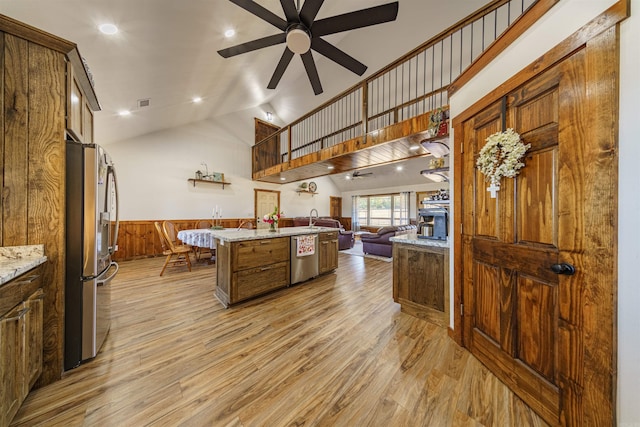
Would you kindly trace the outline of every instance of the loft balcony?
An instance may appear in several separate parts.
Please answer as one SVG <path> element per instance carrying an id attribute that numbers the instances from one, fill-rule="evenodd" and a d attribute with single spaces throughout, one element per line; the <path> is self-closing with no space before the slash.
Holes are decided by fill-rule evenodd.
<path id="1" fill-rule="evenodd" d="M 252 180 L 275 183 L 292 182 L 430 155 L 419 142 L 438 138 L 448 143 L 448 96 L 463 76 L 469 79 L 476 64 L 482 65 L 483 54 L 490 46 L 499 45 L 501 37 L 510 29 L 521 32 L 559 0 L 495 0 L 381 70 L 295 121 L 256 143 L 252 150 Z M 534 19 L 524 19 L 531 11 Z"/>

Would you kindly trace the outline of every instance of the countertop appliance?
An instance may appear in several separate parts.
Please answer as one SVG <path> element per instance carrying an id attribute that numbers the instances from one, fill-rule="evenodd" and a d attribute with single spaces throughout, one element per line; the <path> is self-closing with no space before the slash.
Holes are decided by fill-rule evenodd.
<path id="1" fill-rule="evenodd" d="M 118 195 L 116 174 L 110 157 L 103 148 L 95 144 L 83 144 L 67 140 L 66 149 L 66 253 L 65 312 L 65 336 L 64 369 L 68 370 L 97 355 L 109 331 L 111 319 L 111 283 L 118 270 L 118 264 L 112 260 L 112 254 L 117 250 L 118 220 Z"/>
<path id="2" fill-rule="evenodd" d="M 418 223 L 418 237 L 421 238 L 441 240 L 446 240 L 448 235 L 448 210 L 443 207 L 436 207 L 434 208 L 420 208 L 418 211 L 418 215 L 420 219 Z"/>
<path id="3" fill-rule="evenodd" d="M 291 236 L 290 249 L 290 284 L 292 285 L 309 279 L 318 276 L 319 272 L 318 255 L 318 234 L 311 234 L 305 235 Z M 308 243 L 312 243 L 313 249 L 313 253 L 309 253 Z M 302 248 L 298 245 L 304 241 L 306 248 Z M 312 239 L 310 242 L 305 239 Z"/>

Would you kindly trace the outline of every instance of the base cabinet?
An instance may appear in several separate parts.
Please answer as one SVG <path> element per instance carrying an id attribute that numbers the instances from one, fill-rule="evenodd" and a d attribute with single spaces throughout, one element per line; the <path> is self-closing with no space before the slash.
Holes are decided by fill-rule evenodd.
<path id="1" fill-rule="evenodd" d="M 40 280 L 40 268 L 25 274 L 5 284 L 0 287 L 0 297 L 3 301 L 3 312 L 7 304 L 17 304 L 0 316 L 0 378 L 2 382 L 0 392 L 0 427 L 8 426 L 41 373 L 43 365 L 43 293 Z"/>
<path id="2" fill-rule="evenodd" d="M 339 249 L 338 232 L 325 232 L 319 234 L 319 251 L 318 255 L 319 269 L 319 274 L 321 274 L 334 270 L 338 268 L 338 253 Z"/>
<path id="3" fill-rule="evenodd" d="M 446 248 L 393 243 L 393 295 L 394 301 L 400 304 L 402 311 L 417 317 L 445 326 L 448 322 L 449 290 L 448 270 L 449 258 L 449 249 Z"/>
<path id="4" fill-rule="evenodd" d="M 288 286 L 290 281 L 289 238 L 284 237 L 233 242 L 218 243 L 216 250 L 217 285 L 215 292 L 219 300 L 226 306 L 281 288 Z"/>

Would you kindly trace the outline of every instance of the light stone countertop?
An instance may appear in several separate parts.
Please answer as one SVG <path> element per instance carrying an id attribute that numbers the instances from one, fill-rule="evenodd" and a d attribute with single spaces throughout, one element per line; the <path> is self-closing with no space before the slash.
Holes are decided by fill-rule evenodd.
<path id="1" fill-rule="evenodd" d="M 0 285 L 1 285 L 30 270 L 45 262 L 47 258 L 44 254 L 44 245 L 39 245 L 17 246 L 0 247 Z"/>
<path id="2" fill-rule="evenodd" d="M 410 233 L 392 237 L 389 240 L 395 243 L 413 244 L 418 246 L 433 247 L 448 248 L 450 247 L 449 240 L 441 240 L 433 239 L 419 238 L 416 233 Z"/>
<path id="3" fill-rule="evenodd" d="M 254 240 L 258 240 L 270 238 L 285 237 L 298 235 L 315 234 L 322 232 L 327 232 L 338 231 L 338 228 L 324 227 L 315 227 L 301 226 L 299 227 L 289 227 L 277 228 L 275 232 L 271 232 L 267 229 L 232 229 L 214 230 L 210 229 L 194 230 L 181 230 L 178 234 L 178 238 L 184 241 L 182 237 L 191 232 L 197 231 L 201 233 L 205 232 L 222 242 L 230 242 Z"/>

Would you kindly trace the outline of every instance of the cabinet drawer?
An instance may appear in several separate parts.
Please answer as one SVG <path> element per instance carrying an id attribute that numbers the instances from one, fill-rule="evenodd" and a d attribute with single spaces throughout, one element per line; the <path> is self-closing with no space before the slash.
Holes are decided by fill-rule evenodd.
<path id="1" fill-rule="evenodd" d="M 335 232 L 324 232 L 319 234 L 319 240 L 320 242 L 325 241 L 338 239 L 338 231 L 333 231 Z"/>
<path id="2" fill-rule="evenodd" d="M 11 280 L 0 287 L 0 316 L 7 312 L 19 303 L 26 299 L 41 286 L 42 280 L 41 276 L 42 272 L 42 266 L 39 266 Z"/>
<path id="3" fill-rule="evenodd" d="M 234 273 L 235 289 L 235 295 L 232 295 L 232 303 L 265 293 L 275 289 L 286 287 L 289 283 L 289 263 L 285 261 L 261 267 L 248 269 Z"/>
<path id="4" fill-rule="evenodd" d="M 234 271 L 238 271 L 287 261 L 289 258 L 289 238 L 284 237 L 282 238 L 273 238 L 233 243 L 233 260 Z"/>

